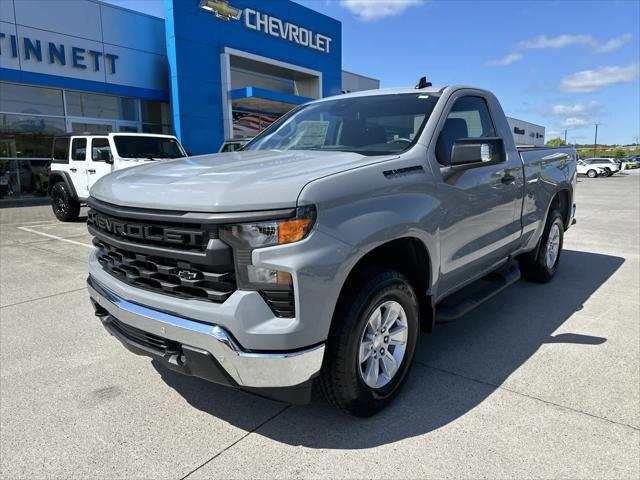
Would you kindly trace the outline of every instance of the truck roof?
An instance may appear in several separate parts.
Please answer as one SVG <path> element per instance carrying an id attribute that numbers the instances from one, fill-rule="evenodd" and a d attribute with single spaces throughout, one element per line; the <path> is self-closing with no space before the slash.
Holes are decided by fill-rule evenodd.
<path id="1" fill-rule="evenodd" d="M 328 100 L 334 100 L 338 98 L 350 98 L 381 95 L 394 95 L 401 94 L 422 93 L 428 95 L 440 94 L 446 89 L 450 88 L 455 90 L 460 89 L 472 89 L 485 91 L 487 90 L 476 87 L 467 85 L 447 85 L 443 86 L 432 86 L 419 89 L 412 87 L 397 87 L 362 91 L 343 94 L 316 100 L 316 102 L 320 102 Z"/>

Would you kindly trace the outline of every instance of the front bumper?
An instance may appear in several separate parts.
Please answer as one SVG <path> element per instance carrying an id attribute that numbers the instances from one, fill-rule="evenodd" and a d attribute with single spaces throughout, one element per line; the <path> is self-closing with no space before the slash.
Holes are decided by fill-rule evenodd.
<path id="1" fill-rule="evenodd" d="M 157 311 L 129 301 L 116 294 L 89 277 L 88 288 L 96 313 L 107 330 L 134 353 L 154 358 L 172 369 L 217 383 L 252 391 L 265 396 L 295 403 L 304 403 L 310 396 L 311 382 L 321 369 L 324 353 L 324 344 L 291 352 L 252 352 L 243 350 L 226 330 L 220 326 L 207 324 L 165 312 Z"/>

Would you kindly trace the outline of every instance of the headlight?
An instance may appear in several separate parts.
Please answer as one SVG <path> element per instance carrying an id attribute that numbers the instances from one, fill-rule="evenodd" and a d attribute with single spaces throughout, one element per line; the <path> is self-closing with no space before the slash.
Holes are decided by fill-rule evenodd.
<path id="1" fill-rule="evenodd" d="M 280 317 L 295 317 L 293 277 L 291 273 L 252 265 L 251 258 L 251 253 L 254 249 L 287 244 L 302 240 L 312 231 L 316 218 L 316 209 L 312 206 L 297 208 L 294 217 L 278 220 L 228 225 L 219 228 L 220 239 L 232 246 L 234 253 L 234 259 L 237 285 L 239 290 L 252 290 L 260 292 L 273 312 Z"/>
<path id="2" fill-rule="evenodd" d="M 306 237 L 311 230 L 315 221 L 315 207 L 297 208 L 296 217 L 288 219 L 273 221 L 253 223 L 239 224 L 222 227 L 223 234 L 229 235 L 235 240 L 234 243 L 238 242 L 246 248 L 252 249 L 291 243 L 299 241 Z"/>

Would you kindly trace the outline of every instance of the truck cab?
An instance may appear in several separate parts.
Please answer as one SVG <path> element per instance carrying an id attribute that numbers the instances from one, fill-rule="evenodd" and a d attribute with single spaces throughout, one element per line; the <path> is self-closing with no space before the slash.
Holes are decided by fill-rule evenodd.
<path id="1" fill-rule="evenodd" d="M 93 133 L 71 134 L 55 137 L 53 142 L 51 172 L 49 184 L 49 193 L 52 198 L 52 208 L 57 218 L 62 221 L 72 221 L 77 218 L 81 204 L 89 197 L 89 191 L 96 181 L 115 170 L 120 170 L 155 161 L 180 158 L 188 155 L 174 136 L 166 135 L 129 133 L 91 134 Z"/>

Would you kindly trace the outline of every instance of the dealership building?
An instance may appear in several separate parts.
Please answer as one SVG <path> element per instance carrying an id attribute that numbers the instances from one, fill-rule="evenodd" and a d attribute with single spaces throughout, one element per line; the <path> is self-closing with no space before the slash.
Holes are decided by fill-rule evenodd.
<path id="1" fill-rule="evenodd" d="M 0 196 L 7 198 L 41 193 L 53 135 L 73 131 L 174 133 L 189 151 L 196 154 L 216 151 L 225 139 L 251 137 L 293 107 L 311 100 L 344 92 L 379 88 L 377 80 L 342 70 L 341 22 L 291 1 L 241 0 L 165 0 L 165 20 L 92 0 L 0 0 Z"/>

